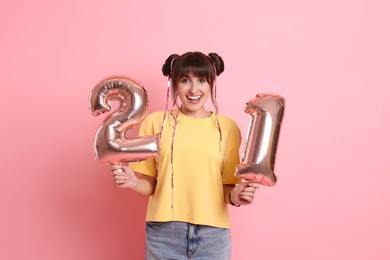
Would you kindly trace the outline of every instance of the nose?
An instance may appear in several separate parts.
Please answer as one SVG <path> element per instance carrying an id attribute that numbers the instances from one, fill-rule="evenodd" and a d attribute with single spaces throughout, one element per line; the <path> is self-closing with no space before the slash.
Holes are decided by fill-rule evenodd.
<path id="1" fill-rule="evenodd" d="M 191 87 L 190 85 L 189 92 L 192 93 L 197 93 L 198 91 L 199 86 L 198 85 L 196 82 L 192 82 Z"/>

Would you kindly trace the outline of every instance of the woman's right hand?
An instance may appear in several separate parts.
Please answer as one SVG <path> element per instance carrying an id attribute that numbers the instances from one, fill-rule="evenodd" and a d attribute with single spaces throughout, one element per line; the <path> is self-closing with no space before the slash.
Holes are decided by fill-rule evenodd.
<path id="1" fill-rule="evenodd" d="M 139 180 L 133 171 L 128 167 L 124 165 L 120 166 L 116 165 L 111 165 L 110 167 L 113 172 L 114 182 L 118 188 L 129 188 L 134 190 L 138 184 L 138 180 Z"/>

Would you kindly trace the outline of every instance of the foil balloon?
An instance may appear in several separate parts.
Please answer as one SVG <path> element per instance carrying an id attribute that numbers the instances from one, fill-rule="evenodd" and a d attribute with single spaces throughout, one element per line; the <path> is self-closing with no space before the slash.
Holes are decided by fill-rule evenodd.
<path id="1" fill-rule="evenodd" d="M 144 160 L 152 157 L 158 153 L 159 149 L 159 138 L 157 135 L 153 136 L 146 136 L 131 138 L 126 138 L 126 133 L 135 126 L 139 124 L 147 114 L 148 100 L 146 91 L 141 84 L 130 78 L 122 76 L 112 76 L 102 80 L 95 86 L 90 95 L 89 100 L 89 106 L 91 113 L 95 116 L 112 111 L 111 101 L 119 101 L 119 107 L 105 118 L 96 133 L 93 146 L 96 161 L 118 165 L 128 162 L 132 162 Z"/>
<path id="2" fill-rule="evenodd" d="M 250 100 L 246 105 L 245 112 L 251 115 L 250 122 L 247 135 L 242 163 L 237 165 L 235 175 L 240 178 L 247 180 L 247 181 L 258 182 L 266 186 L 271 186 L 275 185 L 277 178 L 274 172 L 274 168 L 278 141 L 285 105 L 285 99 L 279 95 L 271 94 L 258 94 L 255 99 Z"/>

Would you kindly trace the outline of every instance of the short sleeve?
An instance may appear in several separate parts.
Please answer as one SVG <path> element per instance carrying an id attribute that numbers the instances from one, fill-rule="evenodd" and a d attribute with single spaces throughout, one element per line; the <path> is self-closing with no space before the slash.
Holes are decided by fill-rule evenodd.
<path id="1" fill-rule="evenodd" d="M 239 151 L 241 143 L 241 133 L 237 125 L 233 120 L 229 120 L 226 128 L 222 132 L 224 148 L 224 156 L 222 174 L 222 180 L 223 184 L 236 184 L 242 181 L 234 175 L 236 170 L 236 166 L 240 163 Z"/>
<path id="2" fill-rule="evenodd" d="M 149 159 L 138 162 L 131 163 L 130 166 L 133 171 L 146 175 L 154 177 L 156 177 L 157 173 L 156 166 L 156 160 L 154 157 Z M 156 134 L 154 130 L 153 121 L 153 117 L 149 116 L 145 118 L 145 119 L 141 124 L 139 130 L 139 134 L 137 135 L 141 137 L 144 136 L 154 135 Z"/>

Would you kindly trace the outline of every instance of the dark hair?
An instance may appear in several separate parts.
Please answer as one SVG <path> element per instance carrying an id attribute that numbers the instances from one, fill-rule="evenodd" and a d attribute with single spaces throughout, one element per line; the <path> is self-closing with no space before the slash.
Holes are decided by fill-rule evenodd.
<path id="1" fill-rule="evenodd" d="M 188 52 L 182 55 L 172 54 L 168 57 L 163 65 L 162 70 L 164 76 L 168 76 L 172 82 L 172 96 L 175 105 L 176 101 L 176 97 L 178 82 L 182 77 L 191 73 L 198 77 L 205 77 L 211 88 L 211 94 L 214 90 L 214 84 L 216 76 L 219 76 L 224 70 L 224 63 L 222 59 L 218 54 L 214 53 L 209 53 L 208 56 L 200 52 Z M 217 109 L 216 101 L 214 95 L 211 95 L 212 102 Z"/>

